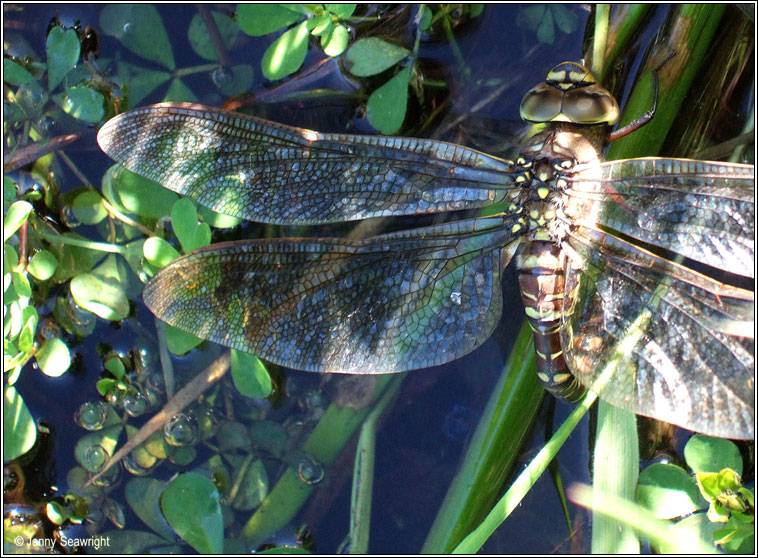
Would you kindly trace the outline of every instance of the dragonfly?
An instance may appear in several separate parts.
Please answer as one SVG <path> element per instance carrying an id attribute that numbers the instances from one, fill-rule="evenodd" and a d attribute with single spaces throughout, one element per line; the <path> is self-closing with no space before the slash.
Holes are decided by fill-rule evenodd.
<path id="1" fill-rule="evenodd" d="M 528 139 L 514 162 L 444 141 L 367 135 L 325 134 L 201 105 L 165 103 L 120 113 L 101 128 L 97 140 L 105 153 L 131 170 L 220 213 L 277 225 L 317 225 L 391 216 L 423 215 L 489 208 L 491 214 L 358 238 L 273 238 L 218 243 L 186 254 L 154 274 L 142 296 L 157 318 L 195 335 L 293 369 L 361 374 L 392 373 L 434 366 L 465 356 L 491 336 L 502 315 L 502 272 L 515 257 L 527 319 L 534 332 L 538 378 L 548 390 L 574 400 L 588 387 L 613 405 L 713 436 L 754 439 L 754 166 L 741 164 L 652 157 L 603 162 L 603 147 L 620 133 L 607 131 L 619 118 L 618 103 L 581 63 L 563 62 L 523 98 L 520 112 L 527 121 L 543 123 L 545 129 Z"/>

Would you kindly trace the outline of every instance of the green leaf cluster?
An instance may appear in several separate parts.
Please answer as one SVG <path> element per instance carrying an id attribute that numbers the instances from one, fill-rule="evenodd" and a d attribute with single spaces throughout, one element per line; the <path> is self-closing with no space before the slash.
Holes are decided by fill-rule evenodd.
<path id="1" fill-rule="evenodd" d="M 754 546 L 754 493 L 741 485 L 742 458 L 736 445 L 732 441 L 695 434 L 688 442 L 684 450 L 684 457 L 692 475 L 679 465 L 659 463 L 651 464 L 641 472 L 636 494 L 637 501 L 655 514 L 659 519 L 673 520 L 673 526 L 683 537 L 705 537 L 726 552 L 751 553 Z M 658 549 L 663 552 L 674 551 L 673 547 Z"/>
<path id="2" fill-rule="evenodd" d="M 301 67 L 307 55 L 309 36 L 319 37 L 322 51 L 330 57 L 340 56 L 345 50 L 349 39 L 349 31 L 340 21 L 351 17 L 357 4 L 240 4 L 237 8 L 237 21 L 242 31 L 251 36 L 263 36 L 280 30 L 287 29 L 265 51 L 261 65 L 263 75 L 270 80 L 278 80 L 294 73 Z"/>

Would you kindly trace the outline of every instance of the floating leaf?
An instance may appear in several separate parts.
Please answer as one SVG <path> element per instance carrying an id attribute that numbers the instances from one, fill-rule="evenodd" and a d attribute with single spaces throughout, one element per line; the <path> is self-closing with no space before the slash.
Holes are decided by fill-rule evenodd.
<path id="1" fill-rule="evenodd" d="M 156 479 L 142 478 L 133 478 L 125 485 L 125 495 L 127 503 L 140 519 L 157 533 L 165 537 L 167 541 L 175 540 L 175 534 L 162 515 L 159 504 L 160 496 L 167 484 Z"/>
<path id="2" fill-rule="evenodd" d="M 327 38 L 327 36 L 322 37 L 322 47 L 326 55 L 333 57 L 339 56 L 346 49 L 349 38 L 349 34 L 346 28 L 340 24 L 336 24 Z"/>
<path id="3" fill-rule="evenodd" d="M 253 36 L 262 36 L 284 28 L 294 23 L 303 19 L 304 15 L 285 6 L 273 4 L 239 4 L 236 11 L 237 22 L 241 30 L 247 34 Z"/>
<path id="4" fill-rule="evenodd" d="M 147 68 L 142 68 L 122 61 L 118 65 L 118 73 L 122 80 L 128 84 L 130 104 L 137 105 L 157 88 L 171 79 L 171 73 L 161 70 L 155 70 Z"/>
<path id="5" fill-rule="evenodd" d="M 105 176 L 103 188 L 107 198 L 109 192 L 115 199 L 110 200 L 121 206 L 129 212 L 135 213 L 146 218 L 157 219 L 169 214 L 173 205 L 179 197 L 177 194 L 164 188 L 158 183 L 142 177 L 116 164 Z M 105 182 L 110 179 L 110 191 Z"/>
<path id="6" fill-rule="evenodd" d="M 34 80 L 34 78 L 28 70 L 19 64 L 8 58 L 4 58 L 3 63 L 3 80 L 12 85 L 19 85 L 28 83 Z"/>
<path id="7" fill-rule="evenodd" d="M 324 15 L 315 17 L 308 20 L 308 27 L 311 31 L 311 34 L 315 36 L 321 36 L 330 33 L 334 26 L 333 20 L 329 14 L 324 14 Z"/>
<path id="8" fill-rule="evenodd" d="M 75 458 L 80 465 L 91 472 L 91 467 L 96 464 L 92 462 L 93 448 L 99 453 L 101 448 L 109 458 L 115 453 L 119 438 L 123 429 L 122 424 L 118 423 L 89 433 L 81 437 L 77 442 L 74 449 L 74 454 Z M 98 464 L 102 456 L 98 455 Z"/>
<path id="9" fill-rule="evenodd" d="M 203 342 L 203 340 L 189 333 L 187 333 L 172 326 L 168 325 L 166 327 L 166 340 L 168 349 L 175 355 L 183 355 Z"/>
<path id="10" fill-rule="evenodd" d="M 69 244 L 64 242 L 51 245 L 51 250 L 56 256 L 59 263 L 54 276 L 57 282 L 63 282 L 80 273 L 88 271 L 103 257 L 103 252 Z M 87 240 L 83 237 L 73 232 L 66 232 L 61 236 L 68 238 L 79 240 Z"/>
<path id="11" fill-rule="evenodd" d="M 305 60 L 307 49 L 309 32 L 307 26 L 307 22 L 303 22 L 298 26 L 282 34 L 265 52 L 261 64 L 264 76 L 270 80 L 280 79 L 297 71 Z"/>
<path id="12" fill-rule="evenodd" d="M 172 81 L 163 99 L 164 102 L 196 102 L 198 97 L 179 79 L 175 77 Z"/>
<path id="13" fill-rule="evenodd" d="M 70 206 L 77 220 L 86 225 L 93 225 L 98 223 L 104 219 L 108 214 L 106 209 L 102 202 L 102 198 L 99 192 L 90 188 L 86 188 L 79 191 L 71 202 Z"/>
<path id="14" fill-rule="evenodd" d="M 51 92 L 63 79 L 66 75 L 76 64 L 79 58 L 80 52 L 80 44 L 78 36 L 75 30 L 57 26 L 52 28 L 47 37 L 46 44 L 48 67 L 48 87 Z"/>
<path id="15" fill-rule="evenodd" d="M 39 280 L 46 280 L 53 276 L 58 262 L 54 255 L 49 250 L 40 250 L 33 255 L 27 267 L 27 269 L 32 276 Z"/>
<path id="16" fill-rule="evenodd" d="M 5 217 L 3 230 L 4 238 L 4 242 L 8 240 L 21 226 L 26 220 L 33 208 L 31 204 L 22 200 L 14 203 L 10 206 Z"/>
<path id="17" fill-rule="evenodd" d="M 144 58 L 158 63 L 172 71 L 176 67 L 171 45 L 168 35 L 156 7 L 149 4 L 108 4 L 102 10 L 100 16 L 100 25 L 104 32 L 119 39 L 130 51 Z"/>
<path id="18" fill-rule="evenodd" d="M 14 387 L 6 385 L 4 396 L 4 408 L 3 418 L 4 422 L 3 435 L 3 443 L 4 459 L 8 461 L 17 458 L 31 449 L 35 442 L 37 432 L 34 420 L 23 399 Z"/>
<path id="19" fill-rule="evenodd" d="M 410 51 L 404 48 L 375 37 L 369 37 L 355 42 L 348 51 L 346 57 L 348 64 L 348 70 L 355 76 L 363 77 L 377 74 L 391 67 L 409 55 Z"/>
<path id="20" fill-rule="evenodd" d="M 636 494 L 637 501 L 650 510 L 660 519 L 669 519 L 686 515 L 697 510 L 699 497 L 697 486 L 690 475 L 680 467 L 671 464 L 655 463 L 643 470 L 640 474 Z"/>
<path id="21" fill-rule="evenodd" d="M 30 305 L 25 307 L 21 311 L 21 320 L 23 324 L 17 340 L 18 348 L 28 354 L 32 352 L 34 348 L 34 338 L 39 318 L 38 313 L 35 307 Z"/>
<path id="22" fill-rule="evenodd" d="M 239 486 L 239 489 L 231 504 L 234 509 L 244 511 L 252 510 L 261 504 L 268 494 L 269 488 L 269 482 L 268 475 L 262 460 L 256 459 L 249 465 Z"/>
<path id="23" fill-rule="evenodd" d="M 17 293 L 21 297 L 30 298 L 32 293 L 31 286 L 25 273 L 23 273 L 12 271 L 11 274 L 12 282 Z"/>
<path id="24" fill-rule="evenodd" d="M 105 100 L 102 94 L 87 86 L 75 86 L 67 89 L 60 103 L 61 108 L 68 114 L 80 120 L 91 123 L 97 123 L 102 119 L 105 113 L 104 104 Z"/>
<path id="25" fill-rule="evenodd" d="M 181 255 L 174 247 L 165 240 L 159 237 L 150 237 L 145 242 L 143 246 L 143 253 L 146 259 L 152 264 L 159 268 L 164 267 Z"/>
<path id="26" fill-rule="evenodd" d="M 218 490 L 214 484 L 208 479 L 195 473 L 185 473 L 179 475 L 172 480 L 161 495 L 160 504 L 163 515 L 179 536 L 200 553 L 221 553 L 223 549 L 224 529 Z"/>
<path id="27" fill-rule="evenodd" d="M 399 73 L 371 94 L 367 103 L 367 115 L 370 123 L 383 134 L 387 135 L 396 133 L 400 128 L 404 120 L 407 106 L 407 97 L 409 68 L 403 68 Z"/>
<path id="28" fill-rule="evenodd" d="M 106 279 L 92 273 L 84 273 L 74 277 L 71 281 L 70 286 L 72 297 L 79 306 L 107 320 L 116 321 L 124 319 L 129 315 L 129 301 L 121 285 L 112 279 Z"/>
<path id="29" fill-rule="evenodd" d="M 214 81 L 223 93 L 230 96 L 236 95 L 246 91 L 253 85 L 254 72 L 252 66 L 248 64 L 239 64 L 227 69 L 225 75 L 214 74 Z"/>
<path id="30" fill-rule="evenodd" d="M 342 19 L 352 16 L 355 11 L 357 4 L 324 4 L 325 9 L 335 15 Z"/>
<path id="31" fill-rule="evenodd" d="M 190 24 L 188 31 L 188 39 L 193 50 L 200 56 L 208 60 L 214 61 L 218 60 L 218 55 L 210 36 L 210 34 L 200 14 L 195 14 Z M 231 48 L 235 41 L 239 28 L 233 19 L 226 15 L 215 11 L 211 11 L 212 16 L 218 30 L 224 46 L 227 50 Z"/>
<path id="32" fill-rule="evenodd" d="M 68 348 L 64 342 L 57 338 L 47 338 L 35 355 L 37 362 L 44 373 L 49 376 L 54 377 L 58 377 L 68 370 L 70 363 L 70 353 Z"/>
<path id="33" fill-rule="evenodd" d="M 734 469 L 737 473 L 742 474 L 743 461 L 738 448 L 734 443 L 728 440 L 698 434 L 689 439 L 684 449 L 684 456 L 688 466 L 696 473 L 716 473 L 725 468 Z"/>
<path id="34" fill-rule="evenodd" d="M 272 389 L 272 383 L 268 371 L 262 361 L 257 357 L 248 353 L 232 350 L 231 355 L 231 365 L 232 377 L 236 388 L 240 393 L 249 397 L 258 398 L 264 398 L 270 396 Z"/>
<path id="35" fill-rule="evenodd" d="M 198 215 L 194 203 L 187 198 L 180 198 L 173 206 L 171 212 L 172 225 L 175 233 L 181 244 L 184 252 L 187 253 L 210 244 L 211 236 L 210 228 L 207 224 L 198 222 Z"/>
<path id="36" fill-rule="evenodd" d="M 212 228 L 228 229 L 233 228 L 240 224 L 242 220 L 238 217 L 231 216 L 215 212 L 203 206 L 198 206 L 198 212 L 204 222 L 208 223 Z"/>

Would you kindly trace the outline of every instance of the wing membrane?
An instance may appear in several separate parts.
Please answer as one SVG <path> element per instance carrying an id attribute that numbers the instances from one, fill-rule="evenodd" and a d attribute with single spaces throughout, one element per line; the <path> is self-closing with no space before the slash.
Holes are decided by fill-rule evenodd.
<path id="1" fill-rule="evenodd" d="M 402 371 L 444 363 L 468 353 L 489 337 L 501 315 L 500 272 L 509 259 L 503 247 L 514 240 L 513 223 L 503 217 L 471 220 L 377 236 L 362 240 L 326 239 L 276 239 L 218 244 L 186 255 L 159 272 L 144 289 L 145 303 L 158 317 L 179 328 L 215 342 L 252 353 L 282 365 L 310 371 L 376 373 Z"/>
<path id="2" fill-rule="evenodd" d="M 599 228 L 617 236 L 623 236 L 715 268 L 746 277 L 754 278 L 755 258 L 754 166 L 748 165 L 696 161 L 683 159 L 643 158 L 609 162 L 579 170 L 571 182 L 571 188 L 566 193 L 568 210 L 577 216 L 576 224 Z"/>
<path id="3" fill-rule="evenodd" d="M 327 134 L 291 127 L 236 113 L 198 105 L 166 103 L 129 111 L 109 120 L 98 133 L 98 142 L 105 152 L 131 170 L 181 194 L 186 195 L 215 211 L 255 221 L 282 224 L 312 224 L 361 219 L 368 217 L 430 213 L 483 207 L 503 200 L 513 180 L 510 175 L 511 163 L 461 146 L 437 141 L 391 137 Z"/>

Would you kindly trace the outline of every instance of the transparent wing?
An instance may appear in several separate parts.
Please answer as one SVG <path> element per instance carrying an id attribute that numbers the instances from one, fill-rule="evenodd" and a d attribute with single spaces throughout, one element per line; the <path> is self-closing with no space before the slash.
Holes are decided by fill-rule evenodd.
<path id="1" fill-rule="evenodd" d="M 392 137 L 327 134 L 291 127 L 228 111 L 198 105 L 166 103 L 125 112 L 108 121 L 99 132 L 98 141 L 103 151 L 129 169 L 218 212 L 254 221 L 282 224 L 311 224 L 354 220 L 377 216 L 418 214 L 476 208 L 503 201 L 512 183 L 511 163 L 458 145 L 435 141 Z"/>
<path id="2" fill-rule="evenodd" d="M 378 236 L 362 240 L 326 239 L 276 239 L 218 244 L 183 256 L 159 272 L 147 285 L 144 292 L 145 303 L 161 319 L 194 335 L 297 369 L 328 372 L 377 373 L 402 371 L 444 363 L 470 352 L 490 336 L 499 319 L 502 307 L 500 277 L 510 253 L 502 248 L 518 239 L 512 231 L 516 221 L 509 218 L 482 218 Z"/>
<path id="3" fill-rule="evenodd" d="M 642 158 L 610 162 L 579 170 L 571 181 L 566 197 L 568 210 L 577 216 L 577 223 L 612 231 L 614 235 L 633 238 L 637 244 L 646 244 L 715 268 L 746 277 L 754 278 L 755 258 L 754 166 L 749 165 L 676 159 Z"/>
<path id="4" fill-rule="evenodd" d="M 738 279 L 754 277 L 754 211 L 752 166 L 650 159 L 606 163 L 592 181 L 585 175 L 572 184 L 568 205 L 581 203 L 587 214 L 576 220 L 565 248 L 569 256 L 561 334 L 565 358 L 580 382 L 597 392 L 602 398 L 622 408 L 719 437 L 754 438 L 754 294 L 752 281 Z M 725 276 L 736 280 L 731 284 L 722 282 Z"/>

